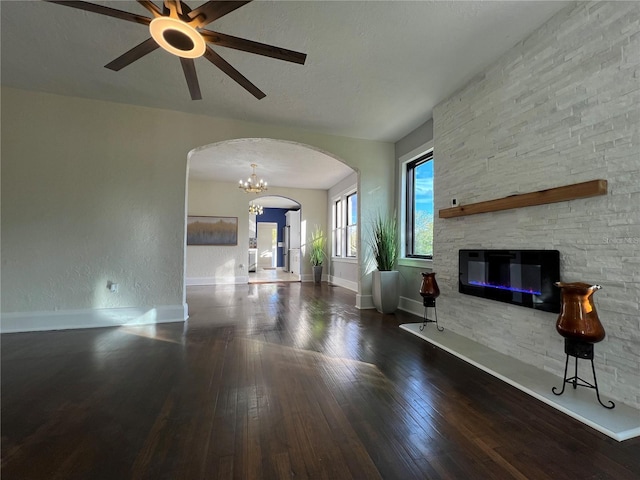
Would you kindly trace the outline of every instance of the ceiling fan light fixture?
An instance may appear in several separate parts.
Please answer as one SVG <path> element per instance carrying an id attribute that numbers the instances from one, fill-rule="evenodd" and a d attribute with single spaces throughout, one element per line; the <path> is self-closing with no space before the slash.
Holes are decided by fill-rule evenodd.
<path id="1" fill-rule="evenodd" d="M 150 23 L 149 27 L 152 38 L 156 41 L 161 48 L 177 56 L 185 58 L 197 58 L 203 55 L 206 49 L 206 44 L 204 39 L 195 28 L 180 20 L 165 16 L 153 19 Z"/>
<path id="2" fill-rule="evenodd" d="M 211 63 L 257 99 L 263 99 L 266 95 L 262 91 L 211 48 L 207 47 L 207 41 L 216 45 L 298 64 L 305 64 L 306 54 L 204 29 L 205 26 L 250 2 L 247 1 L 231 1 L 213 0 L 205 2 L 196 9 L 192 9 L 182 0 L 164 0 L 162 9 L 155 2 L 147 0 L 137 0 L 139 4 L 151 13 L 153 18 L 102 5 L 86 1 L 70 1 L 44 0 L 60 5 L 135 23 L 149 26 L 151 37 L 137 45 L 104 66 L 113 71 L 119 71 L 159 48 L 179 57 L 182 68 L 192 100 L 200 100 L 202 97 L 193 59 L 203 56 Z"/>

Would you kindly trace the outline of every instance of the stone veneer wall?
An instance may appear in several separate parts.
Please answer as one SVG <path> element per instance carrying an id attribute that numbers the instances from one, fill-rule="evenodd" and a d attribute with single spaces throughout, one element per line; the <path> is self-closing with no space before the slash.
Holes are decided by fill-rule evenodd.
<path id="1" fill-rule="evenodd" d="M 434 267 L 442 292 L 438 305 L 441 325 L 501 352 L 562 376 L 564 365 L 563 339 L 554 331 L 557 315 L 459 294 L 457 288 L 459 248 L 557 249 L 561 254 L 561 280 L 600 283 L 604 288 L 594 295 L 596 307 L 608 337 L 596 346 L 596 368 L 602 393 L 631 405 L 640 407 L 640 2 L 579 3 L 560 12 L 525 40 L 514 47 L 467 86 L 434 109 L 435 211 L 448 207 L 453 196 L 465 204 L 601 178 L 609 181 L 609 195 L 452 219 L 435 219 Z M 586 379 L 592 377 L 587 363 L 580 367 Z"/>

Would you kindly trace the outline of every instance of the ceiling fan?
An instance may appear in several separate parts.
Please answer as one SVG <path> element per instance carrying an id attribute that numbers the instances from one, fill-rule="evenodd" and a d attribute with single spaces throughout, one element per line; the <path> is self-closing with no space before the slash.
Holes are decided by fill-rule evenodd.
<path id="1" fill-rule="evenodd" d="M 79 9 L 149 26 L 151 37 L 104 66 L 112 70 L 118 71 L 160 47 L 179 57 L 192 100 L 202 99 L 194 59 L 203 56 L 258 99 L 265 98 L 265 94 L 212 49 L 207 43 L 304 65 L 306 59 L 306 54 L 293 51 L 209 30 L 202 28 L 210 23 L 252 1 L 233 1 L 219 0 L 209 1 L 192 10 L 183 0 L 164 0 L 162 9 L 150 0 L 136 0 L 152 14 L 152 18 L 83 1 L 71 1 L 43 0 L 48 2 Z"/>

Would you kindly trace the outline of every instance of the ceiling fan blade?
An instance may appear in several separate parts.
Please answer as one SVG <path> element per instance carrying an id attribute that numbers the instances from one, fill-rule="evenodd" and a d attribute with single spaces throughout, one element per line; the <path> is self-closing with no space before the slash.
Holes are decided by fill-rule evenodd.
<path id="1" fill-rule="evenodd" d="M 160 8 L 152 2 L 149 0 L 137 0 L 138 3 L 151 12 L 154 16 L 155 17 L 162 16 L 162 12 Z"/>
<path id="2" fill-rule="evenodd" d="M 167 16 L 171 16 L 175 18 L 182 18 L 183 14 L 182 8 L 184 4 L 184 2 L 176 0 L 163 0 L 163 15 Z"/>
<path id="3" fill-rule="evenodd" d="M 258 99 L 263 99 L 266 95 L 239 72 L 209 47 L 207 46 L 204 54 L 205 58 L 215 65 Z"/>
<path id="4" fill-rule="evenodd" d="M 195 68 L 195 63 L 193 59 L 189 58 L 184 58 L 180 57 L 180 61 L 183 69 L 192 100 L 198 100 L 202 99 L 200 88 Z"/>
<path id="5" fill-rule="evenodd" d="M 106 65 L 105 67 L 114 71 L 118 71 L 160 47 L 153 38 L 149 38 Z"/>
<path id="6" fill-rule="evenodd" d="M 214 1 L 209 1 L 188 13 L 189 18 L 194 19 L 200 15 L 198 26 L 202 27 L 250 2 L 252 0 L 244 1 L 232 1 L 212 0 Z"/>
<path id="7" fill-rule="evenodd" d="M 145 25 L 149 25 L 151 21 L 150 18 L 100 5 L 82 1 L 70 1 L 48 0 L 43 0 L 47 2 L 61 5 L 83 10 L 108 16 L 128 21 Z"/>
<path id="8" fill-rule="evenodd" d="M 230 48 L 294 63 L 301 64 L 305 63 L 307 55 L 302 53 L 237 37 L 217 32 L 206 30 L 201 30 L 200 33 L 205 41 L 213 43 L 219 46 Z"/>

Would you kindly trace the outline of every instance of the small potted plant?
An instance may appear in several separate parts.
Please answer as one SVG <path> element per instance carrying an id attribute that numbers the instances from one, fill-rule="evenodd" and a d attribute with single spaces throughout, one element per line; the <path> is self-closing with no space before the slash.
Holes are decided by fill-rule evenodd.
<path id="1" fill-rule="evenodd" d="M 394 270 L 398 254 L 397 225 L 395 219 L 378 214 L 373 223 L 370 243 L 376 268 L 372 273 L 372 298 L 375 308 L 381 313 L 392 313 L 397 309 L 399 302 L 399 272 Z"/>
<path id="2" fill-rule="evenodd" d="M 313 267 L 313 273 L 314 283 L 320 284 L 322 275 L 322 266 L 325 258 L 326 238 L 322 230 L 317 225 L 311 236 L 310 243 L 310 260 Z"/>

